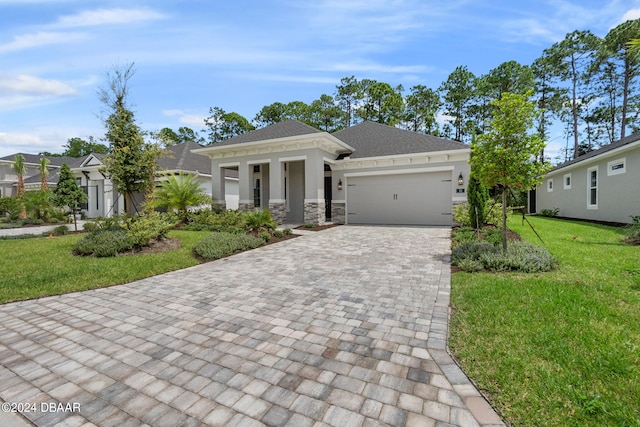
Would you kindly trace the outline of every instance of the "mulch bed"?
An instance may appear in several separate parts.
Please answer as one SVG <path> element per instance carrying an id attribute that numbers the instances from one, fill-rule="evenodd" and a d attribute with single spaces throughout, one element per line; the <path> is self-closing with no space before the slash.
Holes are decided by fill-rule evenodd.
<path id="1" fill-rule="evenodd" d="M 340 224 L 326 224 L 324 225 L 311 227 L 307 227 L 303 225 L 295 228 L 298 230 L 311 231 L 320 231 L 331 228 L 336 227 L 342 225 Z"/>

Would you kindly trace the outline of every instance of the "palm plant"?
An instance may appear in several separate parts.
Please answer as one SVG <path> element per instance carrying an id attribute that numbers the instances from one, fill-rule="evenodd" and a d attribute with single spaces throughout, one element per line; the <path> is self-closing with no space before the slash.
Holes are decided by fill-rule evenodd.
<path id="1" fill-rule="evenodd" d="M 22 220 L 27 218 L 26 208 L 22 200 L 25 191 L 24 180 L 24 175 L 27 171 L 25 159 L 22 154 L 18 154 L 14 157 L 14 161 L 12 167 L 17 175 L 17 197 L 20 202 L 20 212 L 18 218 Z"/>
<path id="2" fill-rule="evenodd" d="M 40 175 L 41 179 L 41 190 L 45 191 L 48 190 L 48 186 L 47 177 L 49 175 L 49 171 L 47 167 L 50 162 L 50 160 L 46 158 L 41 158 L 38 167 L 38 171 Z"/>
<path id="3" fill-rule="evenodd" d="M 185 222 L 187 218 L 187 208 L 211 203 L 211 198 L 202 191 L 197 181 L 195 175 L 180 174 L 178 175 L 168 175 L 166 181 L 160 182 L 160 187 L 155 190 L 153 194 L 153 199 L 151 202 L 155 207 L 164 208 L 170 211 L 176 210 L 181 220 Z"/>

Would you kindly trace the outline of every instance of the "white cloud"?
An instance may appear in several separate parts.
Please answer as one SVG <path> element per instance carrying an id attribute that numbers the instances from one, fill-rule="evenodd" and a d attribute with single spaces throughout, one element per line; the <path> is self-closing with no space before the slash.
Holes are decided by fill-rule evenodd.
<path id="1" fill-rule="evenodd" d="M 121 24 L 128 24 L 138 22 L 162 19 L 166 16 L 148 9 L 126 9 L 116 8 L 114 9 L 100 9 L 85 11 L 72 15 L 61 16 L 54 26 L 65 28 Z"/>
<path id="2" fill-rule="evenodd" d="M 632 9 L 626 12 L 623 16 L 620 22 L 620 23 L 625 22 L 629 20 L 633 20 L 638 19 L 640 18 L 640 8 L 636 9 Z"/>
<path id="3" fill-rule="evenodd" d="M 0 75 L 0 99 L 6 95 L 41 96 L 71 96 L 77 93 L 74 88 L 63 82 L 51 79 L 44 79 L 37 77 L 23 74 L 15 76 L 4 76 Z"/>
<path id="4" fill-rule="evenodd" d="M 87 38 L 87 34 L 78 33 L 46 32 L 39 32 L 37 33 L 15 36 L 11 42 L 0 45 L 0 53 L 15 51 L 31 48 L 55 44 L 62 44 L 78 42 Z"/>
<path id="5" fill-rule="evenodd" d="M 50 152 L 59 152 L 61 145 L 58 139 L 52 139 L 51 136 L 45 137 L 33 134 L 0 132 L 0 157 L 2 157 L 16 153 L 23 152 L 35 154 L 39 152 L 49 151 Z"/>
<path id="6" fill-rule="evenodd" d="M 162 112 L 165 116 L 174 117 L 178 117 L 179 123 L 185 124 L 193 126 L 197 126 L 201 127 L 204 126 L 204 121 L 206 116 L 202 115 L 185 113 L 184 111 L 177 109 L 171 109 L 167 110 L 163 110 Z"/>

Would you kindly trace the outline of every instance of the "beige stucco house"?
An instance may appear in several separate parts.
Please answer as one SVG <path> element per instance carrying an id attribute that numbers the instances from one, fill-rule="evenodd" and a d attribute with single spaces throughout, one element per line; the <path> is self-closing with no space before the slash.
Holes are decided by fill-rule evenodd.
<path id="1" fill-rule="evenodd" d="M 193 151 L 209 158 L 211 163 L 212 193 L 215 200 L 225 200 L 227 170 L 237 172 L 239 187 L 239 209 L 246 210 L 257 208 L 269 209 L 277 223 L 306 223 L 323 224 L 327 222 L 357 224 L 452 225 L 452 205 L 466 201 L 465 185 L 469 174 L 469 148 L 462 143 L 408 131 L 372 122 L 364 122 L 331 134 L 294 120 L 287 120 Z"/>

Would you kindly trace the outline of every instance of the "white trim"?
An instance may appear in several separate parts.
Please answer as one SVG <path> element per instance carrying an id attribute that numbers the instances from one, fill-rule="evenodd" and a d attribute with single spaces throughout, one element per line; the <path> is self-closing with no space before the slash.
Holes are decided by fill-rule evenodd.
<path id="1" fill-rule="evenodd" d="M 566 174 L 564 174 L 563 179 L 563 189 L 567 190 L 572 188 L 572 174 L 570 173 Z M 567 185 L 567 178 L 569 179 L 569 183 Z"/>
<path id="2" fill-rule="evenodd" d="M 625 152 L 632 149 L 640 147 L 640 139 L 636 141 L 610 151 L 605 152 L 595 156 L 557 169 L 546 174 L 548 176 L 566 172 L 569 170 L 579 167 L 584 167 L 592 163 L 600 161 L 605 158 L 610 157 L 617 154 L 621 152 Z"/>
<path id="3" fill-rule="evenodd" d="M 259 160 L 247 160 L 247 165 L 268 164 L 272 163 L 271 162 L 271 159 L 261 159 Z"/>
<path id="4" fill-rule="evenodd" d="M 220 168 L 240 167 L 240 162 L 232 162 L 228 163 L 221 163 L 217 166 Z"/>
<path id="5" fill-rule="evenodd" d="M 331 200 L 332 203 L 346 203 L 346 200 Z"/>
<path id="6" fill-rule="evenodd" d="M 249 203 L 253 204 L 254 202 L 254 200 L 252 199 L 248 200 L 244 199 L 246 200 L 240 200 L 239 198 L 239 203 L 249 204 Z"/>
<path id="7" fill-rule="evenodd" d="M 284 199 L 269 199 L 268 203 L 275 203 L 273 204 L 278 203 L 286 203 L 286 200 Z"/>
<path id="8" fill-rule="evenodd" d="M 626 173 L 626 157 L 625 157 L 610 161 L 607 164 L 607 176 L 618 175 Z M 621 164 L 623 166 L 622 167 L 618 169 L 612 169 L 613 166 L 617 166 Z"/>
<path id="9" fill-rule="evenodd" d="M 360 158 L 353 159 L 349 158 L 335 161 L 335 170 L 342 170 L 371 168 L 394 167 L 412 165 L 418 165 L 449 162 L 467 162 L 469 158 L 470 149 L 460 149 L 456 150 L 451 150 L 432 152 L 415 153 L 396 155 L 372 157 Z"/>
<path id="10" fill-rule="evenodd" d="M 344 173 L 345 178 L 349 177 L 368 176 L 393 175 L 407 174 L 420 173 L 441 172 L 446 171 L 453 171 L 455 167 L 451 166 L 442 166 L 444 167 L 422 168 L 400 169 L 378 171 L 356 172 Z"/>
<path id="11" fill-rule="evenodd" d="M 304 203 L 319 203 L 321 201 L 325 202 L 325 199 L 304 199 Z"/>
<path id="12" fill-rule="evenodd" d="M 296 161 L 307 160 L 307 156 L 305 155 L 301 156 L 297 156 L 281 158 L 278 159 L 279 162 L 291 162 Z"/>
<path id="13" fill-rule="evenodd" d="M 452 198 L 452 202 L 466 202 L 468 201 L 466 197 L 463 197 L 455 196 L 453 197 Z"/>
<path id="14" fill-rule="evenodd" d="M 599 201 L 599 192 L 598 190 L 600 182 L 600 177 L 598 167 L 597 165 L 587 169 L 587 210 L 597 210 Z M 596 203 L 591 205 L 591 191 L 593 188 L 591 185 L 591 175 L 594 170 L 596 173 L 596 187 L 595 185 Z"/>

